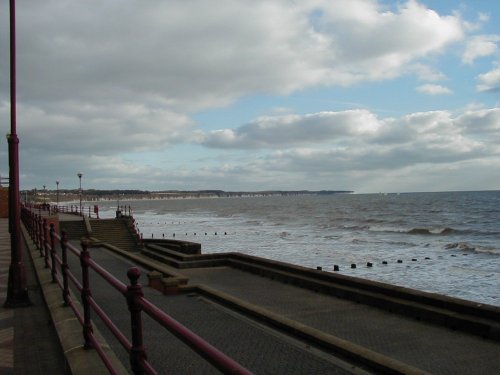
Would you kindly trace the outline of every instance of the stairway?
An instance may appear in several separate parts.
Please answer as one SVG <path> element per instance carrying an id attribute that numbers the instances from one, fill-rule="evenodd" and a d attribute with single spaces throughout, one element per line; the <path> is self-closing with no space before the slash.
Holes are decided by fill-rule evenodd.
<path id="1" fill-rule="evenodd" d="M 61 231 L 65 231 L 68 239 L 71 240 L 79 240 L 83 237 L 87 237 L 87 231 L 83 220 L 76 220 L 72 221 L 60 221 L 60 227 Z"/>
<path id="2" fill-rule="evenodd" d="M 140 246 L 128 227 L 128 223 L 127 219 L 90 219 L 90 223 L 92 230 L 91 236 L 99 240 L 110 244 L 123 250 L 128 251 L 135 252 L 140 250 Z"/>

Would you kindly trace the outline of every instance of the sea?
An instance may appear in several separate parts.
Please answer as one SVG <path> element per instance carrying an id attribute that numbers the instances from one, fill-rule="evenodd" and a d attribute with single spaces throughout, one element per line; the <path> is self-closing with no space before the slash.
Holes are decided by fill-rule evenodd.
<path id="1" fill-rule="evenodd" d="M 479 303 L 500 306 L 500 191 L 482 191 L 478 192 L 450 192 L 428 193 L 305 195 L 285 196 L 253 196 L 249 197 L 112 201 L 99 201 L 100 217 L 114 217 L 118 204 L 129 206 L 144 238 L 171 238 L 201 243 L 203 253 L 238 252 L 281 261 L 334 273 L 334 266 L 338 266 L 338 273 L 459 298 Z"/>

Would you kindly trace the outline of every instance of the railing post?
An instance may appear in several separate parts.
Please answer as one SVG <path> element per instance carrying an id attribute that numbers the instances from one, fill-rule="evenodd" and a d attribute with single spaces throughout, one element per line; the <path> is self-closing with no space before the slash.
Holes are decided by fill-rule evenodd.
<path id="1" fill-rule="evenodd" d="M 69 292 L 68 273 L 68 269 L 69 269 L 67 261 L 67 245 L 68 239 L 65 231 L 62 231 L 61 236 L 61 242 L 60 242 L 62 254 L 62 263 L 61 268 L 63 279 L 63 295 L 64 305 L 67 306 L 69 305 Z"/>
<path id="2" fill-rule="evenodd" d="M 28 219 L 27 217 L 28 223 L 28 231 L 31 237 L 32 238 L 33 238 L 32 227 L 32 215 L 31 211 L 28 211 Z"/>
<path id="3" fill-rule="evenodd" d="M 52 282 L 55 283 L 56 281 L 56 276 L 57 272 L 56 265 L 55 256 L 56 252 L 55 247 L 55 234 L 54 223 L 50 223 L 50 240 L 51 252 L 50 250 L 51 256 L 51 268 Z"/>
<path id="4" fill-rule="evenodd" d="M 42 214 L 39 214 L 39 243 L 41 255 L 43 258 L 45 254 L 44 251 L 44 235 L 43 222 L 43 218 Z"/>
<path id="5" fill-rule="evenodd" d="M 42 237 L 42 241 L 44 252 L 44 258 L 45 268 L 49 268 L 49 251 L 48 246 L 49 248 L 48 238 L 49 240 L 48 233 L 47 222 L 46 218 L 43 218 L 42 223 L 42 231 L 43 235 Z"/>
<path id="6" fill-rule="evenodd" d="M 88 349 L 92 348 L 91 340 L 90 338 L 93 332 L 91 321 L 90 312 L 90 305 L 88 300 L 91 295 L 89 276 L 89 268 L 88 264 L 90 256 L 88 249 L 88 240 L 84 239 L 81 242 L 82 250 L 80 254 L 80 261 L 82 269 L 82 287 L 81 296 L 84 312 L 83 337 L 84 335 L 84 348 Z"/>
<path id="7" fill-rule="evenodd" d="M 37 234 L 36 215 L 33 211 L 32 213 L 32 236 L 33 242 L 37 243 L 36 242 Z"/>
<path id="8" fill-rule="evenodd" d="M 143 335 L 142 318 L 141 314 L 142 308 L 138 301 L 139 298 L 143 297 L 142 286 L 138 282 L 141 272 L 137 267 L 133 267 L 128 270 L 127 275 L 130 281 L 130 284 L 127 288 L 126 296 L 129 310 L 131 314 L 132 347 L 130 353 L 130 362 L 134 375 L 144 374 L 143 362 L 147 359 L 143 342 Z"/>
<path id="9" fill-rule="evenodd" d="M 42 257 L 44 256 L 43 251 L 43 243 L 42 222 L 41 215 L 37 215 L 37 237 L 36 242 L 37 240 L 37 246 L 40 252 L 40 257 Z"/>
<path id="10" fill-rule="evenodd" d="M 33 241 L 37 247 L 37 227 L 36 214 L 32 213 L 32 229 L 33 233 L 32 237 Z"/>

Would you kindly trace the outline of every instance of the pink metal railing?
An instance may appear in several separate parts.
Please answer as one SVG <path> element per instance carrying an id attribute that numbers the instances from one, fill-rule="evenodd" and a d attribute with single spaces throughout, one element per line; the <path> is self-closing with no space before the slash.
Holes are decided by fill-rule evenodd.
<path id="1" fill-rule="evenodd" d="M 143 344 L 142 312 L 147 314 L 218 369 L 227 374 L 250 374 L 252 373 L 208 343 L 146 299 L 143 294 L 142 287 L 138 282 L 141 272 L 137 267 L 130 268 L 127 273 L 130 284 L 125 285 L 92 259 L 88 250 L 89 242 L 85 239 L 81 241 L 81 251 L 69 243 L 64 231 L 59 235 L 54 228 L 54 224 L 47 225 L 47 219 L 26 208 L 22 208 L 22 220 L 45 262 L 45 267 L 51 269 L 52 281 L 61 287 L 64 304 L 72 309 L 83 328 L 84 347 L 87 349 L 94 348 L 111 374 L 117 373 L 112 364 L 110 359 L 94 336 L 90 311 L 94 311 L 129 354 L 133 374 L 158 374 L 147 360 L 147 354 Z M 105 312 L 92 297 L 89 274 L 89 269 L 93 270 L 126 298 L 131 318 L 131 341 L 124 335 Z M 70 271 L 67 259 L 68 251 L 79 258 L 82 271 L 82 282 Z M 73 299 L 69 286 L 70 281 L 81 295 L 81 300 L 83 307 L 83 315 Z M 61 250 L 61 257 L 57 254 L 56 247 L 59 243 Z M 61 275 L 57 272 L 58 264 L 61 271 Z"/>

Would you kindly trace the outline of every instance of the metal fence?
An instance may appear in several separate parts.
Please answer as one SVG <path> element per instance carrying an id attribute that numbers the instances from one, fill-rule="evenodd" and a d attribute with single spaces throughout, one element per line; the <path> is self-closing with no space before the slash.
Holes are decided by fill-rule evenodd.
<path id="1" fill-rule="evenodd" d="M 127 273 L 130 285 L 125 285 L 92 259 L 88 250 L 90 242 L 86 239 L 81 240 L 81 250 L 69 243 L 64 231 L 60 234 L 55 231 L 53 223 L 49 224 L 46 218 L 32 210 L 22 207 L 22 220 L 27 230 L 38 249 L 52 275 L 52 282 L 56 283 L 61 287 L 64 304 L 72 309 L 83 328 L 84 347 L 88 349 L 95 349 L 111 374 L 117 373 L 105 352 L 93 333 L 92 311 L 99 316 L 103 322 L 129 354 L 133 374 L 157 374 L 157 372 L 147 360 L 147 354 L 143 344 L 143 336 L 142 313 L 147 314 L 161 326 L 173 334 L 223 373 L 230 374 L 250 374 L 252 373 L 208 343 L 146 299 L 143 295 L 142 286 L 138 282 L 141 272 L 137 267 L 130 268 Z M 89 274 L 91 270 L 100 276 L 115 289 L 126 299 L 130 316 L 131 330 L 131 339 L 118 329 L 111 318 L 98 304 L 92 296 Z M 80 258 L 81 272 L 81 281 L 68 267 L 68 254 Z M 70 281 L 80 294 L 80 298 L 83 308 L 83 313 L 76 302 L 70 287 Z M 60 254 L 56 251 L 60 248 Z"/>

